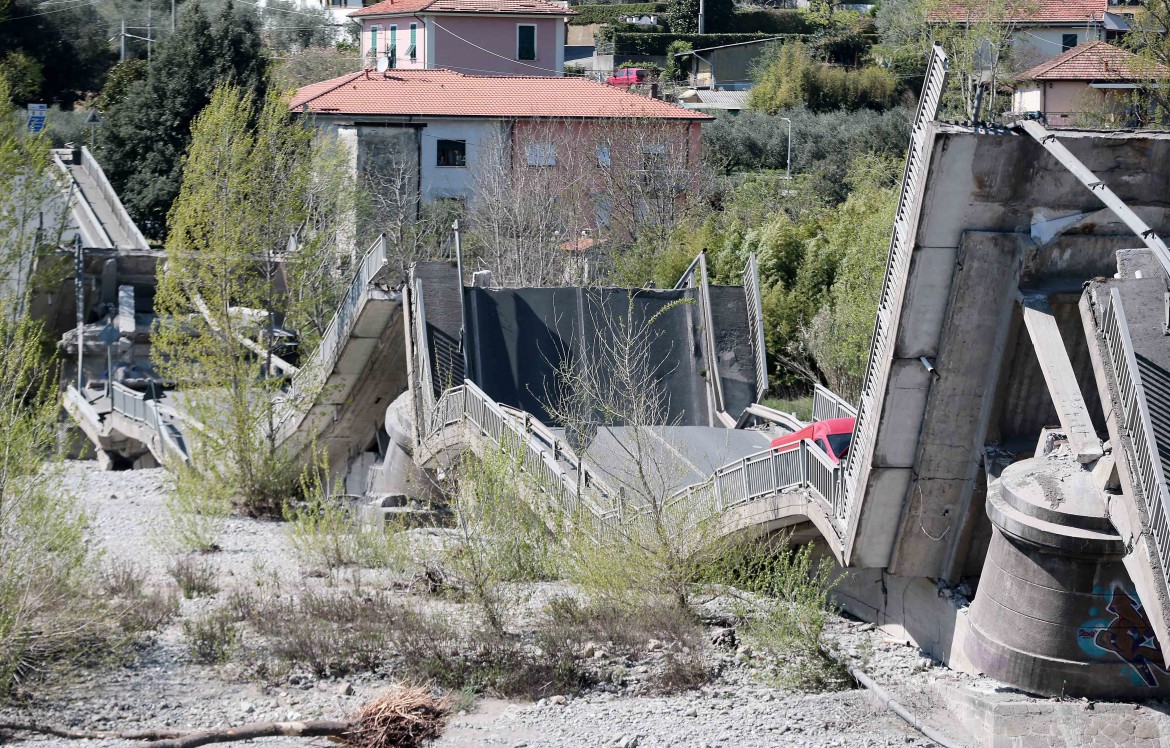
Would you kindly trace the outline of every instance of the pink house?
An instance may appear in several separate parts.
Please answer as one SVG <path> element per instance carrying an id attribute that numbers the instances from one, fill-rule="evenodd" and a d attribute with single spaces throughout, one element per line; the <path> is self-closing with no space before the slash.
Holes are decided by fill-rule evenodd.
<path id="1" fill-rule="evenodd" d="M 1101 41 L 1093 41 L 1073 48 L 1019 75 L 1013 94 L 1013 112 L 1019 115 L 1037 113 L 1043 115 L 1048 125 L 1055 127 L 1081 127 L 1126 125 L 1135 126 L 1149 113 L 1148 100 L 1141 94 L 1170 76 L 1170 70 L 1162 65 L 1143 60 L 1128 51 Z"/>
<path id="2" fill-rule="evenodd" d="M 385 0 L 348 15 L 362 24 L 362 48 L 367 64 L 372 66 L 383 59 L 388 69 L 445 68 L 475 75 L 561 76 L 563 72 L 565 35 L 568 17 L 576 14 L 564 5 L 542 0 Z"/>

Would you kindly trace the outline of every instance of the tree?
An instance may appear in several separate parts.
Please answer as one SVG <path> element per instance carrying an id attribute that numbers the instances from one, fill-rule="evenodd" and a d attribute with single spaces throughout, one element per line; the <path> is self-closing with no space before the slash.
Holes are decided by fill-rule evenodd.
<path id="1" fill-rule="evenodd" d="M 692 34 L 699 32 L 699 14 L 700 4 L 699 0 L 669 0 L 667 15 L 671 32 Z M 725 25 L 729 23 L 735 8 L 733 0 L 705 0 L 703 6 L 705 13 L 704 33 L 717 33 L 725 30 Z"/>
<path id="2" fill-rule="evenodd" d="M 33 217 L 44 205 L 43 199 L 56 188 L 46 137 L 25 135 L 23 118 L 11 105 L 6 85 L 0 80 L 0 266 L 5 280 L 0 286 L 0 343 L 6 354 L 0 358 L 0 692 L 6 690 L 15 674 L 40 664 L 93 631 L 90 607 L 82 602 L 92 569 L 85 536 L 85 518 L 68 494 L 53 488 L 51 459 L 54 455 L 59 405 L 54 367 L 45 355 L 42 327 L 29 318 L 25 298 L 28 274 L 42 233 Z"/>
<path id="3" fill-rule="evenodd" d="M 106 73 L 115 60 L 115 55 L 108 42 L 106 27 L 92 5 L 88 3 L 58 7 L 47 13 L 44 6 L 31 0 L 13 0 L 0 5 L 0 68 L 6 68 L 9 76 L 16 67 L 24 71 L 21 79 L 27 85 L 24 90 L 11 92 L 22 94 L 15 102 L 21 104 L 34 101 L 60 105 L 64 108 L 71 108 L 75 102 L 100 89 Z"/>
<path id="4" fill-rule="evenodd" d="M 284 56 L 274 64 L 271 70 L 274 84 L 284 89 L 293 89 L 358 71 L 362 68 L 362 58 L 360 54 L 333 47 L 312 46 Z"/>
<path id="5" fill-rule="evenodd" d="M 288 0 L 268 0 L 265 9 L 263 25 L 265 39 L 270 48 L 281 53 L 299 52 L 314 48 L 327 48 L 333 43 L 335 27 L 329 12 L 322 7 L 302 6 Z"/>
<path id="6" fill-rule="evenodd" d="M 167 213 L 179 192 L 184 156 L 191 138 L 190 128 L 194 117 L 206 106 L 217 83 L 227 80 L 242 88 L 263 95 L 265 59 L 252 14 L 238 12 L 229 0 L 213 27 L 197 2 L 184 5 L 177 32 L 158 46 L 144 80 L 133 83 L 120 101 L 114 102 L 106 113 L 105 126 L 100 129 L 100 153 L 104 170 L 132 216 L 148 236 L 165 237 Z"/>
<path id="7" fill-rule="evenodd" d="M 590 591 L 618 601 L 639 602 L 661 596 L 685 611 L 698 570 L 721 550 L 717 508 L 693 500 L 693 496 L 676 497 L 675 492 L 692 480 L 678 458 L 681 446 L 674 441 L 674 428 L 680 421 L 672 416 L 668 389 L 657 384 L 669 371 L 669 356 L 662 356 L 662 331 L 656 324 L 667 315 L 685 313 L 683 300 L 660 305 L 641 303 L 633 291 L 622 303 L 597 290 L 585 299 L 595 335 L 576 356 L 566 357 L 557 371 L 555 400 L 546 406 L 583 462 L 595 464 L 618 516 L 613 522 L 598 523 L 584 510 L 566 523 L 573 528 L 567 563 L 572 577 Z"/>
<path id="8" fill-rule="evenodd" d="M 986 121 L 994 119 L 1010 102 L 1010 90 L 1017 64 L 1013 58 L 1015 36 L 1022 19 L 1027 19 L 1037 6 L 1037 0 L 925 0 L 921 10 L 926 16 L 938 18 L 931 26 L 933 40 L 942 43 L 949 56 L 948 86 L 942 101 L 942 117 L 947 118 L 969 119 L 974 117 L 979 89 L 983 89 L 980 119 Z"/>
<path id="9" fill-rule="evenodd" d="M 353 210 L 321 197 L 314 174 L 314 131 L 293 119 L 284 100 L 271 94 L 261 101 L 237 87 L 220 86 L 193 125 L 190 154 L 184 165 L 181 190 L 170 215 L 166 266 L 160 277 L 155 303 L 159 316 L 151 354 L 160 375 L 176 384 L 194 443 L 193 462 L 209 491 L 227 490 L 241 511 L 251 514 L 281 514 L 285 502 L 299 489 L 301 471 L 283 440 L 285 421 L 317 393 L 285 391 L 271 350 L 276 315 L 301 320 L 306 328 L 319 317 L 302 303 L 309 294 L 298 284 L 321 275 L 337 278 L 338 254 L 335 243 L 339 227 Z M 276 282 L 281 263 L 291 260 L 309 272 L 289 270 L 289 289 L 283 296 Z M 292 234 L 300 236 L 295 259 L 284 256 Z"/>
<path id="10" fill-rule="evenodd" d="M 752 74 L 758 84 L 750 92 L 749 105 L 752 109 L 773 114 L 782 109 L 804 106 L 815 112 L 867 109 L 883 111 L 896 105 L 898 97 L 898 84 L 892 74 L 881 68 L 873 66 L 851 69 L 814 60 L 809 47 L 795 42 L 773 46 Z"/>
<path id="11" fill-rule="evenodd" d="M 1170 80 L 1170 38 L 1166 33 L 1170 19 L 1170 0 L 1146 0 L 1137 11 L 1130 24 L 1130 30 L 1124 38 L 1124 47 L 1138 55 L 1138 61 L 1133 65 L 1136 76 L 1147 80 L 1150 84 L 1142 88 L 1140 95 L 1130 108 L 1143 123 L 1164 122 L 1170 109 L 1170 89 L 1166 85 Z"/>

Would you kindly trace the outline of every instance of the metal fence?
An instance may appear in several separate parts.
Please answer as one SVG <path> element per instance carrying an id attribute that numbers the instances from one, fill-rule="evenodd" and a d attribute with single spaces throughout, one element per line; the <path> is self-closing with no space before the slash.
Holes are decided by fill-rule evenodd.
<path id="1" fill-rule="evenodd" d="M 768 376 L 762 312 L 762 303 L 759 285 L 758 265 L 755 253 L 751 253 L 743 272 L 743 283 L 746 296 L 748 321 L 756 373 L 756 400 L 761 399 L 768 389 Z"/>
<path id="2" fill-rule="evenodd" d="M 140 423 L 153 433 L 162 453 L 158 457 L 171 456 L 187 462 L 188 458 L 186 450 L 174 426 L 170 424 L 162 417 L 156 400 L 149 398 L 146 394 L 128 388 L 116 381 L 110 384 L 111 409 L 131 420 Z"/>
<path id="3" fill-rule="evenodd" d="M 930 123 L 936 118 L 946 79 L 948 60 L 941 46 L 935 44 L 929 60 L 923 89 L 912 130 L 912 135 L 902 181 L 900 195 L 873 336 L 869 360 L 864 378 L 852 445 L 845 470 L 847 488 L 837 502 L 835 522 L 843 534 L 853 533 L 859 509 L 857 495 L 862 489 L 858 484 L 866 479 L 870 468 L 885 387 L 887 383 L 894 336 L 908 274 L 919 205 L 918 197 L 927 169 Z"/>
<path id="4" fill-rule="evenodd" d="M 812 418 L 813 422 L 841 418 L 857 418 L 857 409 L 830 390 L 816 383 L 814 387 Z"/>
<path id="5" fill-rule="evenodd" d="M 368 286 L 387 264 L 387 242 L 384 234 L 374 242 L 364 256 L 356 273 L 322 337 L 310 362 L 300 368 L 290 384 L 290 392 L 302 392 L 308 381 L 312 381 L 332 371 L 357 318 Z"/>
<path id="6" fill-rule="evenodd" d="M 1148 404 L 1118 290 L 1114 288 L 1110 293 L 1110 305 L 1101 312 L 1101 330 L 1108 350 L 1121 403 L 1123 424 L 1130 438 L 1133 461 L 1138 481 L 1146 501 L 1151 533 L 1154 539 L 1163 570 L 1170 570 L 1170 519 L 1167 515 L 1170 499 L 1160 459 L 1157 451 L 1156 436 L 1148 409 Z"/>
<path id="7" fill-rule="evenodd" d="M 82 167 L 94 181 L 103 199 L 110 209 L 115 221 L 125 237 L 129 239 L 132 245 L 122 249 L 149 249 L 149 244 L 128 213 L 97 161 L 86 147 L 82 146 L 81 150 L 82 158 Z"/>

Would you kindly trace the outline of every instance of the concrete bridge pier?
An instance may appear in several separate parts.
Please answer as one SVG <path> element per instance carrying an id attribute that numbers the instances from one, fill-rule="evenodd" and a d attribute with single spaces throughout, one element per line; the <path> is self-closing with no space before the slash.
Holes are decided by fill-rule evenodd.
<path id="1" fill-rule="evenodd" d="M 991 677 L 1037 694 L 1110 699 L 1148 699 L 1170 695 L 1170 678 L 1155 634 L 1123 563 L 1126 547 L 1107 516 L 1105 496 L 1088 467 L 1079 463 L 1071 451 L 1066 449 L 1011 464 L 988 489 L 987 511 L 994 528 L 978 591 L 969 613 L 969 631 L 965 641 L 966 656 L 974 668 Z"/>

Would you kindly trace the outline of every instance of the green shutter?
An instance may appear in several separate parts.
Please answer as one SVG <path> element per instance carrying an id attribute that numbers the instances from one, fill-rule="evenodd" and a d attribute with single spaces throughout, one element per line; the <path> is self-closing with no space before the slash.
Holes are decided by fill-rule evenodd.
<path id="1" fill-rule="evenodd" d="M 416 40 L 417 24 L 413 23 L 410 26 L 410 43 L 406 54 L 412 61 L 416 59 L 417 54 L 416 49 Z"/>
<path id="2" fill-rule="evenodd" d="M 372 27 L 370 31 L 370 50 L 371 54 L 376 56 L 377 52 L 377 37 L 378 27 Z"/>
<path id="3" fill-rule="evenodd" d="M 520 25 L 518 28 L 518 39 L 517 60 L 536 60 L 536 27 L 532 25 Z"/>

